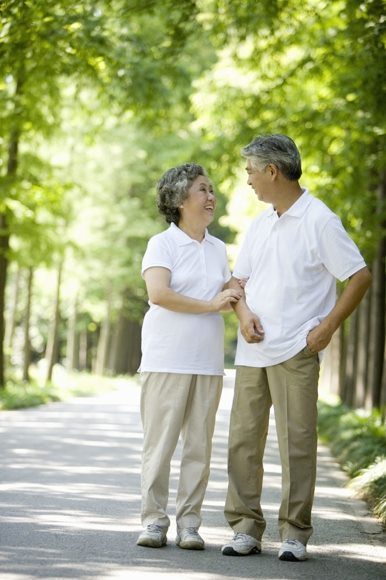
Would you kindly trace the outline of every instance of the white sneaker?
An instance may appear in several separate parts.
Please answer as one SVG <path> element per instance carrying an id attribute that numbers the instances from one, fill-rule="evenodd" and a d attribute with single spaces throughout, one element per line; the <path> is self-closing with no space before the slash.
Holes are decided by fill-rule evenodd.
<path id="1" fill-rule="evenodd" d="M 255 538 L 249 535 L 243 533 L 238 532 L 234 536 L 231 542 L 227 544 L 222 547 L 222 554 L 228 556 L 244 556 L 261 552 L 261 542 Z"/>
<path id="2" fill-rule="evenodd" d="M 299 541 L 295 540 L 286 539 L 282 544 L 279 550 L 278 556 L 280 560 L 285 561 L 303 561 L 307 559 L 307 555 L 306 546 Z"/>
<path id="3" fill-rule="evenodd" d="M 202 550 L 206 547 L 203 538 L 199 534 L 197 528 L 193 527 L 188 527 L 177 531 L 176 541 L 176 545 L 183 549 L 198 550 Z"/>
<path id="4" fill-rule="evenodd" d="M 139 536 L 136 543 L 137 545 L 147 547 L 159 548 L 167 544 L 167 527 L 161 526 L 154 524 L 149 524 L 146 528 Z"/>

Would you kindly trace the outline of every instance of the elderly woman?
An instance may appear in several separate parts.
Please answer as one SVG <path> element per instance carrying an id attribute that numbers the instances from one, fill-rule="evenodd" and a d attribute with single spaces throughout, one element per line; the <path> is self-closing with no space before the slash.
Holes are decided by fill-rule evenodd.
<path id="1" fill-rule="evenodd" d="M 170 520 L 166 512 L 169 492 L 170 463 L 180 435 L 182 439 L 182 453 L 176 503 L 177 545 L 182 549 L 204 550 L 204 541 L 198 532 L 201 521 L 201 509 L 209 475 L 212 440 L 224 373 L 224 324 L 220 311 L 225 310 L 241 297 L 241 290 L 225 289 L 231 276 L 223 242 L 209 234 L 206 228 L 213 220 L 216 203 L 212 185 L 203 167 L 192 162 L 167 170 L 157 185 L 158 208 L 170 225 L 168 229 L 150 239 L 142 264 L 142 274 L 146 283 L 150 308 L 145 316 L 142 330 L 141 393 L 141 414 L 144 432 L 142 472 L 142 522 L 145 528 L 137 540 L 137 545 L 157 548 L 166 545 Z"/>

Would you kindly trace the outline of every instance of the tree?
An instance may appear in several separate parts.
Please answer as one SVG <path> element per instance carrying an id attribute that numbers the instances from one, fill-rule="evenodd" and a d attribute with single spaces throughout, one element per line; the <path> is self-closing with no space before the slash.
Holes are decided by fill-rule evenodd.
<path id="1" fill-rule="evenodd" d="M 1 147 L 7 154 L 7 163 L 0 175 L 0 184 L 3 192 L 0 207 L 0 387 L 4 386 L 3 342 L 4 334 L 4 301 L 9 255 L 10 238 L 17 220 L 13 207 L 15 201 L 26 205 L 35 192 L 25 191 L 27 201 L 20 196 L 24 177 L 21 167 L 21 159 L 26 148 L 35 145 L 39 137 L 47 137 L 59 126 L 61 106 L 70 80 L 85 103 L 85 95 L 89 96 L 91 87 L 98 92 L 92 95 L 111 107 L 119 115 L 131 109 L 146 122 L 161 116 L 166 117 L 172 103 L 180 103 L 191 83 L 191 71 L 180 69 L 175 54 L 186 44 L 188 24 L 182 28 L 181 22 L 188 23 L 187 16 L 195 11 L 194 2 L 183 0 L 177 9 L 172 5 L 159 2 L 149 2 L 145 13 L 143 3 L 119 1 L 95 3 L 87 0 L 79 4 L 73 0 L 38 0 L 32 3 L 27 0 L 9 0 L 2 3 L 0 15 L 2 30 L 0 40 L 0 57 L 3 75 L 0 81 L 0 103 Z M 88 108 L 93 109 L 92 104 L 87 103 Z"/>
<path id="2" fill-rule="evenodd" d="M 359 3 L 353 0 L 326 2 L 319 0 L 307 0 L 300 9 L 297 2 L 273 2 L 270 9 L 262 2 L 253 13 L 249 1 L 242 4 L 219 0 L 211 3 L 219 12 L 215 23 L 213 10 L 207 18 L 208 33 L 213 23 L 217 46 L 222 49 L 221 58 L 216 66 L 201 82 L 194 100 L 197 116 L 205 102 L 205 113 L 200 115 L 200 126 L 206 138 L 208 152 L 228 171 L 230 166 L 239 166 L 239 148 L 260 133 L 283 132 L 291 135 L 300 146 L 305 171 L 304 180 L 340 216 L 372 267 L 374 280 L 372 292 L 370 320 L 365 325 L 371 335 L 357 334 L 351 343 L 352 361 L 342 359 L 347 366 L 341 376 L 348 401 L 355 401 L 355 393 L 350 391 L 350 380 L 360 351 L 370 358 L 366 379 L 373 406 L 380 406 L 385 400 L 384 386 L 385 262 L 385 182 L 386 152 L 384 135 L 386 67 L 384 4 L 381 0 L 371 0 Z M 348 322 L 342 332 L 342 344 L 345 349 L 349 327 Z M 260 10 L 266 8 L 266 15 L 260 19 Z M 352 380 L 351 389 L 357 389 L 357 382 Z M 354 316 L 350 328 L 356 328 Z"/>

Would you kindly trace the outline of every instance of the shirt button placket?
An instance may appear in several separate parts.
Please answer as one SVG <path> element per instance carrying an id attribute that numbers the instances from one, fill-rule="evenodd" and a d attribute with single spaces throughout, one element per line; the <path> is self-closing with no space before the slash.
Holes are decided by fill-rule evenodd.
<path id="1" fill-rule="evenodd" d="M 208 276 L 205 257 L 204 244 L 202 244 L 204 243 L 200 244 L 200 263 L 201 271 L 200 275 L 203 282 L 203 286 L 206 290 L 208 282 Z"/>

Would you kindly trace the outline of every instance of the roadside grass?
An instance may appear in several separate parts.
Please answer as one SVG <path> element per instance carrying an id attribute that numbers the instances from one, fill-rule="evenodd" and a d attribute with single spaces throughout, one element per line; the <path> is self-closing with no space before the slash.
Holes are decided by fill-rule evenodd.
<path id="1" fill-rule="evenodd" d="M 366 413 L 362 410 L 353 410 L 340 403 L 334 405 L 319 400 L 319 413 L 318 426 L 320 439 L 330 447 L 331 451 L 351 480 L 349 484 L 359 497 L 367 501 L 375 516 L 386 526 L 386 425 L 382 423 L 380 411 Z"/>
<path id="2" fill-rule="evenodd" d="M 27 383 L 22 381 L 16 376 L 10 378 L 4 391 L 0 393 L 0 410 L 9 410 L 33 407 L 51 402 L 63 401 L 75 397 L 86 397 L 105 393 L 109 391 L 117 389 L 124 385 L 136 384 L 136 377 L 106 377 L 94 375 L 84 372 L 68 372 L 59 366 L 54 369 L 53 379 L 51 383 L 45 384 L 41 371 L 34 369 L 31 373 L 31 380 Z"/>

